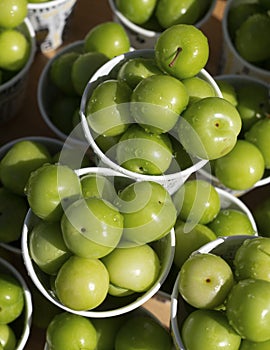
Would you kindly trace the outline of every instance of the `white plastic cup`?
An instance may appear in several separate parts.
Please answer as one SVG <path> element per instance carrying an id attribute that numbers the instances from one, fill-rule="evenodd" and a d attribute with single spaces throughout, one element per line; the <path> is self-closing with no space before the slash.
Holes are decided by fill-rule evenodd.
<path id="1" fill-rule="evenodd" d="M 180 275 L 181 272 L 179 272 L 176 279 L 171 296 L 171 329 L 174 342 L 175 346 L 177 350 L 186 350 L 183 343 L 181 335 L 181 328 L 183 323 L 185 319 L 190 313 L 192 308 L 186 303 L 180 295 L 178 291 L 178 287 Z M 224 259 L 231 265 L 237 249 L 241 246 L 245 239 L 252 239 L 257 236 L 243 235 L 237 235 L 239 236 L 220 237 L 213 241 L 208 243 L 193 253 L 194 254 L 211 253 L 220 256 Z"/>
<path id="2" fill-rule="evenodd" d="M 163 185 L 168 191 L 171 194 L 175 193 L 190 176 L 192 174 L 196 172 L 204 166 L 208 164 L 208 160 L 196 159 L 192 165 L 192 166 L 181 171 L 174 173 L 159 175 L 146 175 L 133 172 L 122 167 L 115 162 L 106 154 L 105 155 L 95 142 L 95 136 L 89 127 L 85 113 L 87 102 L 93 90 L 102 80 L 106 80 L 109 75 L 118 64 L 122 64 L 127 59 L 140 57 L 149 58 L 154 58 L 154 49 L 143 49 L 139 50 L 131 51 L 122 55 L 117 56 L 106 63 L 99 69 L 97 70 L 88 83 L 85 89 L 82 97 L 80 111 L 82 128 L 86 139 L 96 156 L 98 165 L 104 167 L 108 167 L 129 177 L 140 181 L 143 180 L 150 180 L 155 181 Z M 215 91 L 217 96 L 222 97 L 220 90 L 215 81 L 204 68 L 198 75 L 211 84 Z"/>
<path id="3" fill-rule="evenodd" d="M 136 49 L 149 49 L 154 48 L 156 41 L 162 32 L 158 32 L 144 28 L 132 22 L 120 12 L 117 8 L 114 0 L 108 0 L 111 9 L 113 14 L 114 21 L 119 23 L 123 26 L 127 33 L 130 39 L 131 45 L 133 47 Z M 199 28 L 203 26 L 207 22 L 211 16 L 216 4 L 217 0 L 212 0 L 211 5 L 208 10 L 205 14 L 198 22 L 194 23 L 195 26 Z"/>
<path id="4" fill-rule="evenodd" d="M 40 3 L 28 3 L 28 17 L 31 22 L 36 33 L 38 45 L 43 53 L 45 53 L 56 49 L 62 45 L 63 41 L 64 34 L 68 24 L 71 15 L 76 3 L 76 0 L 53 0 Z"/>
<path id="5" fill-rule="evenodd" d="M 26 216 L 22 233 L 22 255 L 25 266 L 28 273 L 33 282 L 38 289 L 45 297 L 62 310 L 87 317 L 100 318 L 118 316 L 134 310 L 141 306 L 159 291 L 169 272 L 172 265 L 175 247 L 175 234 L 173 229 L 164 237 L 154 243 L 153 247 L 160 259 L 161 265 L 159 276 L 156 281 L 148 291 L 143 293 L 136 293 L 127 297 L 115 297 L 111 296 L 98 307 L 92 310 L 78 311 L 65 306 L 58 299 L 52 290 L 50 284 L 50 277 L 41 271 L 33 262 L 30 256 L 29 249 L 29 236 L 34 225 L 38 223 L 40 219 L 36 217 L 30 209 Z M 93 167 L 91 168 L 84 168 L 76 170 L 77 175 L 81 176 L 92 173 L 93 174 L 97 174 L 115 179 L 116 177 L 127 178 L 120 173 L 107 168 Z"/>
<path id="6" fill-rule="evenodd" d="M 14 321 L 14 327 L 17 323 L 18 329 L 16 329 L 17 335 L 17 339 L 16 350 L 21 350 L 25 349 L 25 347 L 29 338 L 32 322 L 32 315 L 33 309 L 31 293 L 29 288 L 25 280 L 15 267 L 12 266 L 11 263 L 0 257 L 0 270 L 2 273 L 6 273 L 16 278 L 22 287 L 24 296 L 24 308 L 21 315 Z"/>
<path id="7" fill-rule="evenodd" d="M 28 18 L 25 18 L 24 22 L 16 28 L 20 31 L 25 35 L 30 44 L 30 53 L 27 61 L 23 68 L 15 75 L 10 79 L 4 83 L 0 85 L 0 124 L 8 121 L 16 116 L 20 110 L 24 101 L 25 95 L 27 88 L 28 80 L 30 72 L 29 72 L 35 57 L 36 49 L 36 39 L 34 30 Z"/>
<path id="8" fill-rule="evenodd" d="M 269 173 L 265 172 L 263 178 L 256 182 L 251 188 L 244 190 L 234 190 L 227 187 L 222 184 L 219 179 L 215 176 L 207 169 L 201 168 L 199 171 L 199 176 L 206 180 L 210 182 L 215 186 L 221 188 L 238 197 L 247 193 L 251 191 L 252 189 L 266 185 L 270 183 L 270 178 Z M 230 84 L 237 89 L 238 87 L 242 86 L 247 83 L 252 83 L 257 84 L 264 87 L 268 90 L 270 95 L 270 85 L 266 82 L 255 77 L 251 76 L 247 76 L 235 74 L 225 74 L 214 77 L 216 81 L 221 80 L 227 81 Z"/>
<path id="9" fill-rule="evenodd" d="M 84 42 L 81 40 L 72 43 L 59 50 L 57 54 L 47 62 L 41 73 L 38 83 L 37 93 L 38 105 L 41 115 L 44 121 L 53 133 L 58 136 L 61 140 L 66 141 L 68 140 L 69 143 L 78 146 L 87 144 L 87 142 L 84 138 L 84 135 L 80 124 L 72 131 L 70 135 L 67 135 L 54 124 L 50 117 L 50 110 L 53 103 L 59 94 L 58 90 L 51 81 L 49 76 L 51 67 L 54 61 L 64 54 L 70 52 L 83 52 Z"/>
<path id="10" fill-rule="evenodd" d="M 18 142 L 27 140 L 37 142 L 45 146 L 52 155 L 58 152 L 62 149 L 63 145 L 63 142 L 57 139 L 41 136 L 30 136 L 28 137 L 24 137 L 13 140 L 5 144 L 1 147 L 0 148 L 0 161 L 11 148 Z M 21 244 L 20 240 L 15 242 L 7 243 L 0 242 L 0 246 L 8 251 L 17 255 L 21 255 Z"/>
<path id="11" fill-rule="evenodd" d="M 220 70 L 220 74 L 239 74 L 248 76 L 252 76 L 270 83 L 270 71 L 258 67 L 250 63 L 243 59 L 236 49 L 231 39 L 228 28 L 228 14 L 232 6 L 236 6 L 241 3 L 253 3 L 253 0 L 227 0 L 222 20 L 223 44 L 222 57 Z"/>

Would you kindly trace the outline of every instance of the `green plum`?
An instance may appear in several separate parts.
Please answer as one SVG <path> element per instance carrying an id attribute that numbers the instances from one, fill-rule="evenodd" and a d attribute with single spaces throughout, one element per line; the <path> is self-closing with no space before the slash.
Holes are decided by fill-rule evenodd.
<path id="1" fill-rule="evenodd" d="M 116 195 L 116 191 L 112 182 L 108 177 L 99 174 L 95 174 L 89 173 L 89 174 L 82 176 L 80 180 L 81 182 L 82 192 L 83 198 L 92 197 L 102 198 L 110 202 L 114 201 Z"/>
<path id="2" fill-rule="evenodd" d="M 35 215 L 44 220 L 53 221 L 57 221 L 61 219 L 64 209 L 81 196 L 81 188 L 80 179 L 72 169 L 65 165 L 57 164 L 44 164 L 44 165 L 31 173 L 26 188 L 26 193 L 29 205 Z"/>
<path id="3" fill-rule="evenodd" d="M 27 7 L 28 3 L 27 0 L 2 0 L 0 4 L 0 27 L 5 28 L 14 28 L 18 26 L 23 22 L 27 15 Z"/>
<path id="4" fill-rule="evenodd" d="M 23 196 L 25 194 L 24 191 L 31 172 L 37 169 L 44 164 L 51 162 L 51 157 L 49 152 L 47 148 L 43 145 L 38 142 L 30 140 L 22 140 L 15 143 L 6 153 L 3 157 L 0 162 L 0 175 L 1 181 L 4 186 L 11 191 L 15 193 Z"/>
<path id="5" fill-rule="evenodd" d="M 269 59 L 270 55 L 269 49 L 270 43 L 270 36 L 266 34 L 270 32 L 270 17 L 266 14 L 260 13 L 256 13 L 256 14 L 249 16 L 241 25 L 237 31 L 235 41 L 235 46 L 240 55 L 246 60 L 254 63 Z"/>
<path id="6" fill-rule="evenodd" d="M 137 123 L 143 127 L 147 132 L 162 133 L 169 132 L 175 125 L 178 120 L 180 114 L 184 111 L 188 104 L 189 98 L 187 90 L 181 81 L 171 76 L 163 74 L 158 74 L 147 77 L 139 82 L 134 89 L 131 98 L 131 106 L 130 106 L 132 115 Z"/>
<path id="7" fill-rule="evenodd" d="M 48 274 L 52 275 L 56 275 L 59 269 L 66 260 L 70 257 L 71 253 L 68 249 L 63 239 L 61 228 L 59 222 L 51 222 L 41 221 L 36 225 L 34 226 L 30 234 L 29 241 L 29 251 L 30 255 L 33 260 L 41 270 Z"/>
<path id="8" fill-rule="evenodd" d="M 237 250 L 233 262 L 235 271 L 235 275 L 238 280 L 247 279 L 245 278 L 260 279 L 270 281 L 269 259 L 270 247 L 270 238 L 266 237 L 256 237 L 252 239 L 246 239 Z"/>
<path id="9" fill-rule="evenodd" d="M 218 237 L 222 236 L 243 235 L 255 235 L 256 233 L 248 216 L 243 212 L 237 209 L 227 208 L 225 209 L 221 209 L 217 215 L 208 225 L 208 226 Z"/>
<path id="10" fill-rule="evenodd" d="M 145 316 L 134 316 L 129 318 L 120 328 L 117 333 L 115 341 L 115 350 L 137 350 L 141 349 L 156 350 L 168 350 L 172 349 L 172 339 L 169 332 L 159 323 L 151 317 L 146 315 Z"/>
<path id="11" fill-rule="evenodd" d="M 211 310 L 196 310 L 189 314 L 189 315 L 184 322 L 181 331 L 183 342 L 186 349 L 193 350 L 200 350 L 204 348 L 208 350 L 238 350 L 241 342 L 241 338 L 230 325 L 225 315 L 221 311 Z"/>
<path id="12" fill-rule="evenodd" d="M 198 253 L 190 256 L 184 263 L 181 268 L 178 284 L 178 289 L 180 294 L 187 303 L 194 307 L 202 309 L 214 309 L 223 304 L 226 299 L 229 292 L 234 284 L 234 276 L 231 268 L 227 262 L 220 256 L 210 253 Z"/>
<path id="13" fill-rule="evenodd" d="M 16 320 L 22 313 L 25 305 L 24 292 L 23 288 L 19 281 L 13 276 L 8 274 L 5 272 L 0 272 L 0 311 L 1 309 L 0 316 L 0 324 L 7 324 L 12 322 Z"/>
<path id="14" fill-rule="evenodd" d="M 71 80 L 75 90 L 78 95 L 82 96 L 85 88 L 88 82 L 94 73 L 104 64 L 108 61 L 108 57 L 103 54 L 99 52 L 86 52 L 88 53 L 83 53 L 78 56 L 73 63 L 71 69 Z"/>
<path id="15" fill-rule="evenodd" d="M 86 35 L 84 39 L 84 49 L 87 53 L 93 51 L 102 53 L 110 59 L 116 56 L 120 55 L 129 51 L 130 49 L 130 41 L 128 36 L 125 30 L 121 24 L 112 21 L 108 21 L 99 24 L 90 29 Z"/>
<path id="16" fill-rule="evenodd" d="M 181 80 L 187 78 L 197 75 L 205 66 L 209 57 L 209 46 L 208 39 L 201 30 L 192 25 L 184 24 L 177 24 L 179 25 L 174 25 L 164 30 L 158 38 L 155 45 L 155 55 L 158 66 L 167 73 Z"/>
<path id="17" fill-rule="evenodd" d="M 190 105 L 184 112 L 178 124 L 178 133 L 179 139 L 188 153 L 200 158 L 211 160 L 219 158 L 230 152 L 235 145 L 242 126 L 241 118 L 236 108 L 231 103 L 224 99 L 219 97 L 206 97 Z"/>
<path id="18" fill-rule="evenodd" d="M 95 350 L 97 343 L 97 333 L 95 328 L 91 320 L 85 317 L 79 315 L 71 314 L 67 312 L 62 312 L 54 317 L 51 321 L 46 331 L 46 340 L 48 345 L 50 349 L 65 350 L 81 350 L 79 349 Z"/>
<path id="19" fill-rule="evenodd" d="M 254 144 L 258 147 L 262 154 L 264 158 L 265 166 L 266 169 L 270 169 L 270 150 L 269 146 L 270 126 L 270 120 L 269 118 L 265 118 L 260 120 L 253 124 L 251 128 L 245 133 L 245 139 L 250 142 Z"/>
<path id="20" fill-rule="evenodd" d="M 270 316 L 269 310 L 270 306 L 270 282 L 265 280 L 248 278 L 238 281 L 232 288 L 228 295 L 226 302 L 226 315 L 230 324 L 241 337 L 250 341 L 257 342 L 262 342 L 270 340 L 269 330 Z"/>
<path id="21" fill-rule="evenodd" d="M 142 181 L 130 184 L 121 191 L 115 203 L 124 218 L 124 228 L 121 243 L 124 245 L 138 245 L 151 242 L 161 238 L 168 234 L 174 225 L 176 220 L 176 209 L 169 193 L 161 184 L 151 181 Z"/>
<path id="22" fill-rule="evenodd" d="M 252 342 L 245 339 L 243 339 L 240 346 L 239 350 L 268 350 L 270 345 L 270 340 L 263 342 Z"/>
<path id="23" fill-rule="evenodd" d="M 172 161 L 172 146 L 168 134 L 158 134 L 145 131 L 143 128 L 136 124 L 132 124 L 120 138 L 116 146 L 116 162 L 124 168 L 125 168 L 136 173 L 150 175 L 161 175 L 167 171 Z"/>
<path id="24" fill-rule="evenodd" d="M 152 58 L 137 57 L 135 58 L 131 58 L 125 61 L 121 66 L 117 74 L 117 79 L 121 81 L 125 81 L 129 85 L 131 89 L 134 89 L 139 82 L 144 79 L 150 76 L 158 74 L 162 74 L 161 70 L 157 66 L 156 61 Z"/>
<path id="25" fill-rule="evenodd" d="M 24 221 L 25 216 L 28 210 L 28 204 L 26 199 L 10 191 L 4 187 L 0 187 L 0 214 L 1 212 L 0 219 L 0 241 L 5 243 L 9 243 L 17 241 L 21 236 L 22 229 Z M 15 216 L 16 220 L 13 220 Z"/>
<path id="26" fill-rule="evenodd" d="M 58 272 L 55 281 L 55 291 L 58 298 L 62 304 L 71 309 L 78 311 L 93 309 L 102 304 L 107 295 L 109 286 L 109 273 L 105 266 L 99 259 L 84 258 L 73 255 L 62 266 Z"/>
<path id="27" fill-rule="evenodd" d="M 61 226 L 64 240 L 67 246 L 72 252 L 78 256 L 86 258 L 100 258 L 110 253 L 118 244 L 121 238 L 123 230 L 123 217 L 116 207 L 102 198 L 89 197 L 84 199 L 80 199 L 71 204 L 66 210 L 61 220 Z"/>
<path id="28" fill-rule="evenodd" d="M 18 71 L 22 69 L 25 65 L 29 57 L 30 53 L 30 44 L 28 40 L 24 34 L 15 28 L 16 29 L 8 29 L 0 31 L 0 49 L 1 53 L 0 60 L 0 68 L 7 70 L 14 71 Z"/>
<path id="29" fill-rule="evenodd" d="M 224 80 L 218 79 L 220 80 L 216 80 L 216 82 L 222 94 L 223 98 L 230 102 L 230 103 L 236 107 L 238 103 L 238 98 L 237 94 L 236 89 L 233 84 L 232 84 L 226 80 Z"/>
<path id="30" fill-rule="evenodd" d="M 133 120 L 130 114 L 129 107 L 132 91 L 126 83 L 115 79 L 108 79 L 98 84 L 94 89 L 86 105 L 86 113 L 87 121 L 92 130 L 99 135 L 108 136 L 116 136 L 123 133 L 128 127 Z"/>
<path id="31" fill-rule="evenodd" d="M 218 193 L 214 186 L 210 183 L 204 180 L 196 179 L 192 179 L 185 182 L 173 195 L 173 201 L 177 209 L 178 217 L 184 221 L 187 221 L 193 223 L 207 224 L 211 221 L 216 217 L 220 210 L 220 198 Z"/>
<path id="32" fill-rule="evenodd" d="M 110 278 L 110 282 L 115 286 L 137 292 L 146 292 L 157 280 L 160 270 L 160 261 L 158 256 L 154 249 L 148 244 L 143 244 L 143 245 L 125 248 L 123 247 L 116 248 L 109 254 L 102 258 L 102 261 L 108 271 Z"/>
<path id="33" fill-rule="evenodd" d="M 17 341 L 16 335 L 11 325 L 7 324 L 0 324 L 0 343 L 2 347 L 3 350 L 15 350 Z"/>
<path id="34" fill-rule="evenodd" d="M 130 1 L 122 0 L 116 0 L 116 5 L 118 10 L 127 18 L 132 22 L 138 24 L 142 24 L 148 21 L 152 15 L 154 11 L 156 5 L 158 1 L 156 0 L 128 0 Z"/>
<path id="35" fill-rule="evenodd" d="M 215 175 L 223 185 L 231 189 L 236 190 L 244 190 L 252 188 L 256 182 L 260 180 L 263 176 L 265 168 L 264 158 L 260 150 L 255 145 L 248 141 L 239 139 L 233 149 L 229 153 L 222 157 L 216 160 L 214 165 L 215 169 Z"/>
<path id="36" fill-rule="evenodd" d="M 180 269 L 185 261 L 187 260 L 191 253 L 198 249 L 205 244 L 209 242 L 213 241 L 217 238 L 214 232 L 210 228 L 205 225 L 201 224 L 196 224 L 193 228 L 189 229 L 188 225 L 183 221 L 178 218 L 174 227 L 175 231 L 175 237 L 176 243 L 175 245 L 174 264 Z"/>
<path id="37" fill-rule="evenodd" d="M 216 94 L 215 90 L 211 84 L 207 81 L 203 79 L 198 76 L 194 76 L 194 77 L 183 79 L 182 82 L 186 88 L 189 96 L 189 104 L 196 101 L 196 100 L 207 97 L 212 97 L 216 96 Z"/>

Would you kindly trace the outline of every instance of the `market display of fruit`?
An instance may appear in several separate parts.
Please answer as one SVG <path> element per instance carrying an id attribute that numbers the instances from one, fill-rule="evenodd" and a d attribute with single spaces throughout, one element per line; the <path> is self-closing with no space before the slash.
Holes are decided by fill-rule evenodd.
<path id="1" fill-rule="evenodd" d="M 268 265 L 270 225 L 269 182 L 269 113 L 270 109 L 268 63 L 269 6 L 267 0 L 203 0 L 130 0 L 105 0 L 95 3 L 72 0 L 3 0 L 0 4 L 0 310 L 0 350 L 137 350 L 237 350 L 268 349 L 270 343 L 269 328 L 269 269 Z M 233 59 L 229 56 L 227 30 L 238 52 Z M 15 50 L 12 41 L 15 34 L 20 42 L 21 50 Z"/>

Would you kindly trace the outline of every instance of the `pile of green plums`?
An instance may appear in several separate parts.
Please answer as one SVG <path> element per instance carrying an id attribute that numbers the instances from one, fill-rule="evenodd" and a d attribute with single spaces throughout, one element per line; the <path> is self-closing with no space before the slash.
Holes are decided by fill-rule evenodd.
<path id="1" fill-rule="evenodd" d="M 175 248 L 174 261 L 175 266 L 179 269 L 191 254 L 205 244 L 215 240 L 219 237 L 223 237 L 241 235 L 257 235 L 257 228 L 251 220 L 247 212 L 244 212 L 242 207 L 236 205 L 233 195 L 215 187 L 210 182 L 200 179 L 190 179 L 185 182 L 183 186 L 174 193 L 173 197 L 173 201 L 177 209 L 178 214 L 175 229 L 176 244 Z M 229 195 L 234 199 L 229 202 Z M 224 192 L 227 195 L 224 198 Z"/>
<path id="2" fill-rule="evenodd" d="M 237 240 L 225 240 L 210 251 L 202 250 L 190 256 L 182 266 L 176 284 L 182 302 L 178 310 L 182 317 L 179 330 L 185 350 L 198 350 L 204 348 L 216 350 L 222 349 L 239 350 L 268 349 L 270 344 L 269 326 L 270 322 L 269 312 L 270 298 L 269 262 L 270 237 L 258 237 L 238 236 Z"/>
<path id="3" fill-rule="evenodd" d="M 31 45 L 28 39 L 24 33 L 21 27 L 27 15 L 27 0 L 2 0 L 0 3 L 0 85 L 3 84 L 9 80 L 21 70 L 25 65 L 29 57 Z"/>
<path id="4" fill-rule="evenodd" d="M 26 188 L 26 194 L 32 214 L 27 222 L 29 228 L 28 237 L 28 243 L 29 255 L 34 263 L 45 275 L 49 283 L 48 288 L 62 305 L 76 311 L 91 310 L 100 307 L 108 296 L 119 297 L 136 297 L 148 291 L 158 280 L 164 268 L 162 255 L 164 248 L 168 244 L 167 235 L 171 233 L 176 219 L 176 209 L 170 195 L 162 185 L 150 181 L 134 182 L 121 177 L 116 179 L 95 173 L 91 173 L 80 176 L 72 169 L 66 165 L 58 164 L 46 164 L 31 173 Z M 112 304 L 108 303 L 108 308 L 114 308 Z"/>
<path id="5" fill-rule="evenodd" d="M 80 121 L 79 112 L 80 100 L 86 85 L 91 77 L 99 67 L 115 56 L 119 55 L 130 50 L 130 41 L 124 29 L 120 24 L 113 22 L 104 22 L 91 28 L 82 41 L 73 43 L 61 51 L 53 58 L 48 63 L 48 76 L 49 86 L 45 88 L 54 92 L 46 91 L 43 93 L 51 95 L 51 100 L 47 108 L 47 112 L 48 116 L 55 126 L 63 133 L 68 136 L 76 127 Z"/>
<path id="6" fill-rule="evenodd" d="M 203 78 L 200 74 L 207 62 L 209 55 L 209 46 L 207 38 L 201 30 L 192 25 L 179 24 L 166 29 L 157 40 L 155 47 L 151 52 L 152 56 L 146 55 L 144 49 L 129 53 L 127 57 L 116 64 L 107 75 L 103 73 L 99 80 L 91 81 L 86 90 L 87 100 L 83 111 L 89 125 L 93 138 L 100 149 L 118 165 L 133 172 L 149 175 L 159 175 L 177 172 L 184 169 L 200 159 L 216 159 L 228 153 L 234 146 L 241 128 L 241 118 L 235 107 L 221 96 L 217 96 L 217 91 L 209 81 Z"/>
<path id="7" fill-rule="evenodd" d="M 269 176 L 270 158 L 269 138 L 270 136 L 270 124 L 269 115 L 270 111 L 269 88 L 266 84 L 253 78 L 232 76 L 221 76 L 216 79 L 224 98 L 231 102 L 238 111 L 242 122 L 242 126 L 235 145 L 231 151 L 226 155 L 215 160 L 211 164 L 211 170 L 214 176 L 227 188 L 237 191 L 244 191 L 250 189 L 260 180 Z"/>
<path id="8" fill-rule="evenodd" d="M 270 52 L 269 48 L 270 44 L 270 38 L 268 34 L 270 31 L 270 21 L 269 12 L 270 6 L 268 0 L 257 0 L 255 1 L 239 1 L 234 3 L 231 1 L 227 16 L 227 22 L 226 24 L 230 38 L 236 50 L 243 59 L 259 68 L 269 71 L 270 69 Z"/>
<path id="9" fill-rule="evenodd" d="M 25 303 L 24 292 L 23 287 L 18 279 L 7 271 L 1 267 L 0 278 L 0 305 L 1 309 L 0 316 L 0 349 L 17 350 L 18 340 L 21 335 L 19 333 L 19 327 L 23 313 L 25 309 Z M 24 319 L 23 322 L 28 322 L 28 320 Z"/>
<path id="10" fill-rule="evenodd" d="M 139 309 L 124 315 L 108 318 L 88 318 L 78 315 L 71 314 L 66 312 L 62 312 L 54 317 L 49 324 L 46 331 L 46 350 L 56 349 L 59 350 L 71 350 L 83 348 L 90 350 L 107 350 L 111 349 L 120 350 L 130 350 L 139 348 L 150 350 L 172 350 L 172 339 L 170 334 L 166 328 L 156 319 L 150 313 L 143 309 Z"/>
<path id="11" fill-rule="evenodd" d="M 129 1 L 121 0 L 115 0 L 115 4 L 118 11 L 119 11 L 130 21 L 146 29 L 152 30 L 157 32 L 161 32 L 166 29 L 176 24 L 195 24 L 201 20 L 204 17 L 211 7 L 214 1 L 210 0 L 186 0 L 182 1 L 174 0 L 146 0 L 148 1 L 140 0 L 139 1 L 133 0 Z"/>

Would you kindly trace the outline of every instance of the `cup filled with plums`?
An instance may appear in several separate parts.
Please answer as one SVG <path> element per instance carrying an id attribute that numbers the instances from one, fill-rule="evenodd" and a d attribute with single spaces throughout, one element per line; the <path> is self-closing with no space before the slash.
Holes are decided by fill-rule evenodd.
<path id="1" fill-rule="evenodd" d="M 175 282 L 172 298 L 171 310 L 172 314 L 171 323 L 174 340 L 177 349 L 184 349 L 195 350 L 204 348 L 217 350 L 226 347 L 236 350 L 267 349 L 270 343 L 269 332 L 269 301 L 270 295 L 269 272 L 269 237 L 261 236 L 237 235 L 239 236 L 220 237 L 216 240 L 205 245 L 189 257 L 183 265 Z"/>
<path id="2" fill-rule="evenodd" d="M 221 67 L 221 74 L 239 74 L 252 76 L 270 83 L 270 63 L 269 40 L 270 22 L 269 13 L 270 5 L 268 0 L 248 1 L 250 0 L 228 0 L 226 4 L 222 21 L 222 28 L 224 44 L 223 46 L 224 52 Z"/>
<path id="3" fill-rule="evenodd" d="M 0 108 L 1 110 L 0 123 L 5 123 L 16 116 L 23 104 L 28 78 L 30 68 L 33 62 L 36 49 L 35 33 L 30 21 L 27 17 L 27 2 L 23 0 L 18 0 L 11 2 L 7 0 L 2 0 L 0 6 L 0 88 Z"/>
<path id="4" fill-rule="evenodd" d="M 115 21 L 122 24 L 127 32 L 131 41 L 133 47 L 137 49 L 149 49 L 154 47 L 157 39 L 162 31 L 176 24 L 192 24 L 199 28 L 201 28 L 209 19 L 216 5 L 216 0 L 208 0 L 200 1 L 194 0 L 188 1 L 166 0 L 134 1 L 134 0 L 127 2 L 124 0 L 108 0 Z"/>

